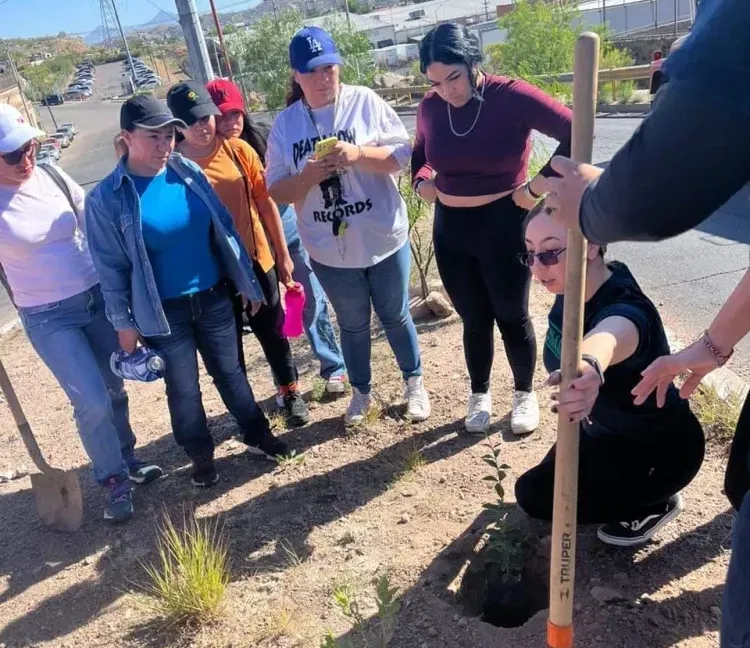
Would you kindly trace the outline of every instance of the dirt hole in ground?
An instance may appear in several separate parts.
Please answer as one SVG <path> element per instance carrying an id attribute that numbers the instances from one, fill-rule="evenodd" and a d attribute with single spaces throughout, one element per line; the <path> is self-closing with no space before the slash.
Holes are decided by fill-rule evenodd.
<path id="1" fill-rule="evenodd" d="M 522 626 L 538 612 L 548 607 L 549 587 L 549 544 L 545 540 L 523 538 L 520 553 L 514 560 L 517 568 L 509 573 L 507 560 L 498 560 L 498 555 L 489 542 L 487 536 L 483 536 L 476 545 L 460 584 L 458 599 L 466 613 L 494 626 L 508 628 Z"/>

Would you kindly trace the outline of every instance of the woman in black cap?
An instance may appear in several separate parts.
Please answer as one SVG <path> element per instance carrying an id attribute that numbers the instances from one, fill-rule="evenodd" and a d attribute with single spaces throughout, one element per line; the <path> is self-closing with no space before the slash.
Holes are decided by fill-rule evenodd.
<path id="1" fill-rule="evenodd" d="M 183 138 L 176 149 L 201 167 L 231 215 L 242 240 L 253 261 L 255 273 L 262 286 L 266 302 L 254 315 L 247 311 L 249 321 L 271 367 L 280 390 L 288 424 L 296 427 L 309 423 L 309 412 L 297 386 L 297 374 L 289 342 L 281 332 L 284 314 L 280 299 L 278 281 L 292 287 L 293 266 L 286 245 L 278 209 L 268 194 L 262 162 L 252 147 L 240 139 L 225 139 L 217 134 L 215 118 L 220 112 L 203 85 L 192 80 L 173 85 L 167 96 L 167 103 L 173 114 L 188 127 L 178 129 Z M 237 335 L 241 361 L 244 368 L 244 353 L 242 349 L 242 299 L 235 295 L 238 330 Z"/>
<path id="2" fill-rule="evenodd" d="M 214 459 L 214 446 L 201 396 L 198 353 L 230 413 L 238 422 L 250 452 L 273 458 L 290 453 L 285 443 L 275 438 L 240 365 L 237 353 L 234 315 L 227 285 L 228 280 L 258 309 L 264 297 L 249 257 L 240 241 L 231 217 L 199 166 L 174 152 L 175 126 L 187 127 L 172 115 L 165 103 L 150 95 L 136 95 L 123 104 L 120 115 L 121 134 L 127 150 L 115 169 L 89 194 L 85 207 L 88 245 L 99 275 L 107 316 L 116 330 L 121 348 L 131 354 L 140 340 L 160 353 L 166 362 L 165 377 L 168 404 L 174 437 L 193 462 L 192 483 L 200 487 L 211 487 L 219 478 Z"/>

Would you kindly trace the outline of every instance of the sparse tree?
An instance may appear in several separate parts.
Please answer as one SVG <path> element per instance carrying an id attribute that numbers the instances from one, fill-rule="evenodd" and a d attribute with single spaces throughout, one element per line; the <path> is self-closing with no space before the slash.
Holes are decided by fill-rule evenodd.
<path id="1" fill-rule="evenodd" d="M 256 21 L 248 31 L 235 36 L 228 45 L 232 59 L 237 62 L 236 67 L 248 87 L 263 95 L 268 109 L 279 110 L 284 106 L 290 75 L 288 48 L 291 37 L 304 25 L 302 14 L 295 9 L 280 12 L 277 17 L 265 16 Z M 371 45 L 364 34 L 349 29 L 344 21 L 331 20 L 324 26 L 331 34 L 339 49 L 344 60 L 341 76 L 344 82 L 359 85 L 370 85 L 375 72 L 375 65 L 369 52 Z"/>

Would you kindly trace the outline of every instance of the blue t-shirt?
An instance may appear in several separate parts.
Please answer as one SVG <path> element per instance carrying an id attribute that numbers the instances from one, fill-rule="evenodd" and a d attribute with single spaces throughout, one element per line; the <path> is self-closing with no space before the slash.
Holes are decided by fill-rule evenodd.
<path id="1" fill-rule="evenodd" d="M 142 230 L 150 262 L 152 266 L 159 294 L 163 300 L 191 294 L 211 288 L 219 281 L 221 275 L 219 263 L 211 248 L 211 215 L 209 209 L 195 193 L 189 190 L 177 173 L 168 167 L 166 171 L 154 177 L 130 176 L 140 197 Z"/>

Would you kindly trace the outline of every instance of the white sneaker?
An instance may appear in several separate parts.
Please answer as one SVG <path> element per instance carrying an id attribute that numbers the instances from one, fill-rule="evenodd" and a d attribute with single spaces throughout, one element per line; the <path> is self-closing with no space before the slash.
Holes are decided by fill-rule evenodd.
<path id="1" fill-rule="evenodd" d="M 465 429 L 472 434 L 484 434 L 488 431 L 492 414 L 492 403 L 490 393 L 475 393 L 470 395 L 467 415 L 465 419 Z"/>
<path id="2" fill-rule="evenodd" d="M 424 385 L 423 376 L 413 376 L 406 381 L 405 398 L 407 402 L 406 415 L 413 422 L 421 422 L 426 420 L 429 416 L 431 412 L 431 407 L 429 397 Z"/>
<path id="3" fill-rule="evenodd" d="M 362 423 L 366 414 L 372 403 L 372 398 L 371 394 L 362 394 L 356 387 L 352 387 L 352 397 L 344 418 L 345 425 L 350 426 L 358 425 Z"/>
<path id="4" fill-rule="evenodd" d="M 514 434 L 519 435 L 530 433 L 537 429 L 539 422 L 539 409 L 538 400 L 535 392 L 530 392 L 516 391 L 513 396 L 511 420 L 511 429 Z"/>
<path id="5" fill-rule="evenodd" d="M 328 379 L 326 383 L 326 392 L 330 394 L 342 394 L 346 392 L 347 377 L 344 375 L 340 375 L 336 376 L 333 376 Z"/>

